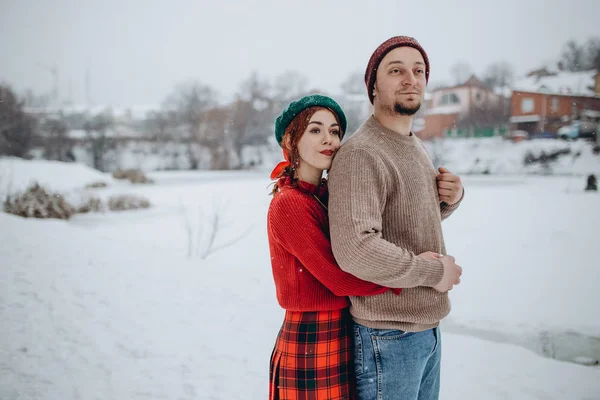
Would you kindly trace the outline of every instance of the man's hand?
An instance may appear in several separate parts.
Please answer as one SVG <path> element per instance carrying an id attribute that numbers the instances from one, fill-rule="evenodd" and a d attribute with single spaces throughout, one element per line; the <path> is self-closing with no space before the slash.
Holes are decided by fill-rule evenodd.
<path id="1" fill-rule="evenodd" d="M 452 289 L 454 285 L 458 285 L 460 282 L 460 277 L 462 274 L 462 268 L 455 263 L 455 258 L 451 256 L 443 256 L 439 258 L 442 262 L 444 267 L 444 273 L 441 281 L 435 286 L 433 288 L 437 291 L 442 293 Z"/>
<path id="2" fill-rule="evenodd" d="M 429 259 L 440 259 L 443 255 L 441 254 L 429 251 L 417 255 L 420 257 L 423 257 Z"/>
<path id="3" fill-rule="evenodd" d="M 438 191 L 440 202 L 444 202 L 451 206 L 456 203 L 461 199 L 463 192 L 463 188 L 461 180 L 459 176 L 452 173 L 444 167 L 438 169 L 439 173 L 436 178 Z"/>

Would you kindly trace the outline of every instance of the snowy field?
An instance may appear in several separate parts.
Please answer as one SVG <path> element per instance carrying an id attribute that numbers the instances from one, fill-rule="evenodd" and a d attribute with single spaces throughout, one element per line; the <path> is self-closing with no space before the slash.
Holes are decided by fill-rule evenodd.
<path id="1" fill-rule="evenodd" d="M 451 170 L 461 174 L 481 174 L 488 173 L 494 175 L 514 175 L 537 174 L 572 175 L 600 174 L 600 156 L 593 154 L 594 143 L 580 140 L 576 141 L 570 141 L 551 139 L 526 140 L 521 142 L 515 143 L 500 137 L 474 139 L 470 138 L 456 138 L 424 142 L 438 165 L 445 165 Z M 564 152 L 557 160 L 546 167 L 539 164 L 524 165 L 523 161 L 529 153 L 535 157 L 540 157 L 544 152 L 547 156 L 560 151 Z"/>
<path id="2" fill-rule="evenodd" d="M 265 228 L 269 183 L 267 172 L 158 172 L 150 175 L 157 183 L 141 187 L 113 181 L 111 177 L 81 166 L 40 162 L 0 162 L 0 185 L 11 179 L 13 189 L 35 177 L 53 189 L 81 194 L 84 184 L 104 179 L 111 186 L 92 191 L 101 198 L 116 193 L 132 193 L 148 197 L 154 206 L 148 210 L 77 215 L 71 221 L 27 220 L 0 212 L 0 399 L 263 399 L 267 397 L 269 356 L 284 314 L 275 299 Z M 584 177 L 531 177 L 516 175 L 508 177 L 465 177 L 466 197 L 460 209 L 443 225 L 448 250 L 464 268 L 462 283 L 451 292 L 452 312 L 443 323 L 442 399 L 600 399 L 600 367 L 591 364 L 600 358 L 600 265 L 596 252 L 600 239 L 600 193 L 584 193 Z M 219 216 L 216 240 L 209 246 L 212 229 L 215 214 Z"/>

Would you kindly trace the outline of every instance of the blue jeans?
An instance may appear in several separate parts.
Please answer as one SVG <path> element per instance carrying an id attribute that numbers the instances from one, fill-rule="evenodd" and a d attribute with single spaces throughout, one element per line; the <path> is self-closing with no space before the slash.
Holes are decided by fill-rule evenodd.
<path id="1" fill-rule="evenodd" d="M 439 328 L 435 328 L 420 332 L 406 332 L 398 330 L 370 328 L 354 323 L 354 358 L 358 392 L 360 400 L 435 400 L 439 399 L 441 350 L 441 334 Z"/>

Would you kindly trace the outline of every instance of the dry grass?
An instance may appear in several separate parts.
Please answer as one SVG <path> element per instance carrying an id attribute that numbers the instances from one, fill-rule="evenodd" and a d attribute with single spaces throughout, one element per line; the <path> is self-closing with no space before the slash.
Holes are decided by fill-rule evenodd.
<path id="1" fill-rule="evenodd" d="M 8 196 L 4 203 L 4 211 L 19 216 L 29 218 L 52 218 L 69 220 L 76 211 L 74 207 L 60 194 L 51 193 L 37 183 L 33 183 L 25 192 L 12 196 Z"/>
<path id="2" fill-rule="evenodd" d="M 89 197 L 82 202 L 77 209 L 77 213 L 102 212 L 105 212 L 105 207 L 101 199 L 97 197 Z"/>
<path id="3" fill-rule="evenodd" d="M 141 170 L 132 169 L 128 169 L 124 170 L 119 169 L 114 171 L 112 175 L 115 179 L 128 180 L 132 183 L 137 184 L 146 184 L 155 183 L 151 179 L 146 176 Z"/>
<path id="4" fill-rule="evenodd" d="M 151 207 L 150 201 L 145 198 L 139 196 L 129 195 L 117 195 L 109 198 L 108 204 L 108 208 L 112 211 L 123 211 L 128 210 L 143 209 Z"/>
<path id="5" fill-rule="evenodd" d="M 106 182 L 102 181 L 96 181 L 98 182 L 93 182 L 85 185 L 86 190 L 87 189 L 100 188 L 104 188 L 108 186 L 108 185 Z"/>

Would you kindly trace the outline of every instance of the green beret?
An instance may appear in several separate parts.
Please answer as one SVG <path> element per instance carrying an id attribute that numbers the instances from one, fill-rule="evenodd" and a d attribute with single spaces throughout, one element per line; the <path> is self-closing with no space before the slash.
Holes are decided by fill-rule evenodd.
<path id="1" fill-rule="evenodd" d="M 316 95 L 306 96 L 298 100 L 293 101 L 289 105 L 275 121 L 275 137 L 280 146 L 285 132 L 291 121 L 302 111 L 313 106 L 317 106 L 332 109 L 337 115 L 343 135 L 346 132 L 347 122 L 345 115 L 339 104 L 332 99 L 326 96 L 315 94 Z"/>

